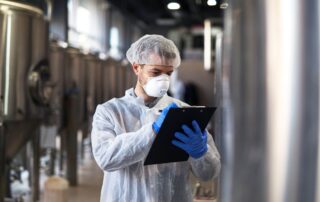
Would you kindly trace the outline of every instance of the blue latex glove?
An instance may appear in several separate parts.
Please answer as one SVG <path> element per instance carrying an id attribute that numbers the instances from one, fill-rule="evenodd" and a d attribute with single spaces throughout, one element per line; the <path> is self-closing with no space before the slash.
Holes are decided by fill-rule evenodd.
<path id="1" fill-rule="evenodd" d="M 208 150 L 207 145 L 207 135 L 206 131 L 202 132 L 197 122 L 195 121 L 192 122 L 193 130 L 187 126 L 185 125 L 182 126 L 184 133 L 178 132 L 175 133 L 175 137 L 180 141 L 174 140 L 173 139 L 172 144 L 180 148 L 186 152 L 192 157 L 195 158 L 199 158 L 203 156 L 207 151 Z"/>
<path id="2" fill-rule="evenodd" d="M 172 108 L 177 108 L 179 107 L 175 104 L 177 103 L 171 102 L 173 103 L 170 103 L 167 107 L 163 109 L 161 113 L 153 124 L 152 126 L 154 131 L 155 131 L 156 135 L 158 133 L 160 129 L 163 122 L 164 121 L 167 114 L 171 107 Z"/>

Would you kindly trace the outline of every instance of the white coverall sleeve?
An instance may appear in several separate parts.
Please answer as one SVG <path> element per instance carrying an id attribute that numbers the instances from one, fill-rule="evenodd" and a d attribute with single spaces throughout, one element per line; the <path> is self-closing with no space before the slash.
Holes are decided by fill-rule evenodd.
<path id="1" fill-rule="evenodd" d="M 112 120 L 108 116 L 110 112 L 109 112 L 100 105 L 99 104 L 93 118 L 91 137 L 92 139 L 92 148 L 94 157 L 97 163 L 102 170 L 107 171 L 112 171 L 127 167 L 135 163 L 143 160 L 146 156 L 152 144 L 153 140 L 155 136 L 152 129 L 152 123 L 142 126 L 138 131 L 120 134 L 116 134 L 114 130 L 115 126 Z"/>
<path id="2" fill-rule="evenodd" d="M 205 153 L 206 154 L 198 159 L 195 159 L 191 157 L 189 158 L 189 162 L 191 166 L 191 169 L 194 175 L 198 178 L 202 180 L 207 181 L 219 175 L 221 167 L 220 159 L 220 155 L 215 145 L 212 135 L 207 132 L 208 138 L 207 136 L 208 151 Z"/>

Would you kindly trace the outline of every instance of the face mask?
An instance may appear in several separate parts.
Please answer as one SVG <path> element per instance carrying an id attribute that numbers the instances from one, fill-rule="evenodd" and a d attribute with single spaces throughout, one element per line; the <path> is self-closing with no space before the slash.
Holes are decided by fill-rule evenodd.
<path id="1" fill-rule="evenodd" d="M 150 78 L 147 82 L 143 87 L 143 88 L 147 95 L 148 95 L 152 97 L 160 97 L 164 96 L 167 92 L 169 88 L 170 80 L 168 75 L 164 74 L 161 75 L 156 77 L 154 77 Z"/>

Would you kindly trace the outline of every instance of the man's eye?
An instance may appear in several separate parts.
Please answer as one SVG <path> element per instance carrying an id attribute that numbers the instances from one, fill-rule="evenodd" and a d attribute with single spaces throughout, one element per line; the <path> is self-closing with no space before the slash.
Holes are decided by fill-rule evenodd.
<path id="1" fill-rule="evenodd" d="M 160 74 L 160 72 L 151 72 L 151 75 L 156 76 Z"/>

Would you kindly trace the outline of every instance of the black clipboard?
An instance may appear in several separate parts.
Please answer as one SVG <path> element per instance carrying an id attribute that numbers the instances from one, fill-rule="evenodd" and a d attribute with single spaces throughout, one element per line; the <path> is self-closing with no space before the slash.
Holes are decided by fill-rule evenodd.
<path id="1" fill-rule="evenodd" d="M 189 107 L 185 108 L 171 108 L 168 113 L 153 143 L 145 160 L 144 165 L 160 164 L 165 163 L 187 161 L 189 156 L 186 152 L 172 144 L 171 142 L 174 138 L 174 133 L 179 131 L 182 132 L 181 126 L 184 124 L 189 125 L 187 126 L 192 127 L 192 121 L 195 120 L 197 121 L 201 129 L 204 130 L 209 122 L 213 114 L 216 109 L 215 107 Z"/>

